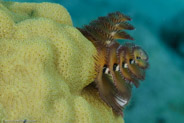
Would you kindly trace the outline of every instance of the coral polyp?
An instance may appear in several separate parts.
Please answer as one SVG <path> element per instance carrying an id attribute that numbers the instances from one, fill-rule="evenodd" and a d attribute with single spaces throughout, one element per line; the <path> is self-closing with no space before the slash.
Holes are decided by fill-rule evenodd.
<path id="1" fill-rule="evenodd" d="M 104 17 L 100 17 L 96 20 L 92 21 L 89 25 L 87 25 L 82 28 L 78 28 L 83 35 L 94 44 L 99 54 L 95 57 L 96 61 L 96 70 L 95 68 L 97 74 L 94 82 L 95 82 L 96 86 L 98 89 L 101 99 L 115 111 L 119 115 L 123 115 L 122 109 L 127 105 L 130 100 L 131 96 L 132 88 L 132 84 L 139 88 L 140 80 L 144 80 L 145 76 L 145 70 L 148 66 L 148 56 L 146 52 L 140 47 L 132 43 L 125 43 L 124 45 L 120 45 L 117 41 L 117 39 L 122 39 L 135 40 L 123 30 L 132 30 L 135 28 L 126 21 L 131 21 L 131 18 L 119 12 L 114 12 L 116 13 L 111 13 Z"/>

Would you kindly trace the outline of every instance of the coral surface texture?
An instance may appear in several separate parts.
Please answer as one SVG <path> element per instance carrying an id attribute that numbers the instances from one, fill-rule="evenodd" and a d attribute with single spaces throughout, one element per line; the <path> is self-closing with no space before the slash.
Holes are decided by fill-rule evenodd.
<path id="1" fill-rule="evenodd" d="M 72 26 L 72 21 L 70 16 L 66 9 L 61 5 L 50 3 L 28 3 L 8 2 L 0 1 L 0 118 L 1 122 L 11 120 L 33 120 L 39 123 L 104 123 L 120 123 L 124 122 L 122 117 L 117 116 L 113 113 L 112 109 L 105 104 L 100 98 L 98 93 L 95 88 L 85 87 L 88 85 L 94 80 L 96 74 L 95 71 L 95 64 L 94 57 L 97 51 L 91 42 L 84 37 L 76 28 Z"/>

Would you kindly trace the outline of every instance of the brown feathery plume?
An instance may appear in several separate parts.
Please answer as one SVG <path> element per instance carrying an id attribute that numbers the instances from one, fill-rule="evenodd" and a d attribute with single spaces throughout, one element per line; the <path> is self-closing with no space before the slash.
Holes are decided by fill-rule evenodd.
<path id="1" fill-rule="evenodd" d="M 94 81 L 98 89 L 101 99 L 108 105 L 118 114 L 123 116 L 122 110 L 128 103 L 131 97 L 131 92 L 133 83 L 137 88 L 140 84 L 139 80 L 143 80 L 145 77 L 145 71 L 148 66 L 148 56 L 144 50 L 140 46 L 136 46 L 132 43 L 127 43 L 124 45 L 120 45 L 115 39 L 123 39 L 134 40 L 131 36 L 124 31 L 127 30 L 132 30 L 135 28 L 126 21 L 131 21 L 131 18 L 119 12 L 114 12 L 116 13 L 111 13 L 104 17 L 100 17 L 96 20 L 92 21 L 89 25 L 87 25 L 82 28 L 78 28 L 81 33 L 89 40 L 93 43 L 96 48 L 98 53 L 95 57 L 96 65 L 95 69 L 97 74 Z"/>

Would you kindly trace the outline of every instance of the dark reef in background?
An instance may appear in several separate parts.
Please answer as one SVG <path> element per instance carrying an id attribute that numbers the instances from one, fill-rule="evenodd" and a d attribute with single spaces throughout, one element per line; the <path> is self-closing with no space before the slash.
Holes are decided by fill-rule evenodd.
<path id="1" fill-rule="evenodd" d="M 160 35 L 163 40 L 164 43 L 171 48 L 175 52 L 180 56 L 184 58 L 184 9 L 182 12 L 176 15 L 170 20 L 168 20 L 168 22 L 164 24 L 163 25 L 161 29 Z"/>

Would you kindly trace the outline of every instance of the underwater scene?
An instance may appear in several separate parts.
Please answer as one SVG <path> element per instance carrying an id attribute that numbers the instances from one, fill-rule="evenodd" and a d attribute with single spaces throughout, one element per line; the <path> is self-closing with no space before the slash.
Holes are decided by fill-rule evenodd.
<path id="1" fill-rule="evenodd" d="M 10 0 L 16 2 L 22 2 L 37 3 L 48 2 L 62 5 L 66 10 L 61 11 L 66 14 L 53 17 L 60 24 L 59 17 L 65 17 L 68 19 L 61 20 L 61 24 L 77 27 L 81 34 L 72 27 L 64 26 L 57 32 L 51 32 L 59 27 L 53 27 L 48 24 L 53 23 L 48 19 L 47 21 L 41 20 L 38 25 L 31 21 L 28 25 L 42 29 L 40 25 L 44 23 L 48 27 L 49 34 L 45 34 L 52 40 L 53 36 L 53 44 L 49 41 L 43 42 L 49 38 L 39 38 L 42 36 L 36 36 L 40 40 L 39 45 L 26 42 L 20 45 L 12 42 L 10 46 L 3 41 L 6 40 L 10 42 L 8 37 L 0 34 L 4 39 L 0 40 L 0 47 L 8 46 L 8 47 L 17 46 L 19 47 L 10 52 L 24 52 L 23 47 L 31 52 L 36 48 L 35 53 L 40 53 L 38 58 L 34 55 L 27 55 L 26 58 L 34 58 L 39 61 L 30 62 L 30 64 L 36 63 L 43 61 L 45 66 L 48 61 L 48 66 L 43 69 L 50 72 L 42 72 L 42 66 L 31 67 L 30 70 L 34 70 L 33 78 L 38 76 L 38 80 L 42 83 L 40 88 L 35 90 L 42 90 L 38 92 L 34 91 L 41 97 L 34 96 L 30 99 L 35 102 L 44 97 L 48 97 L 41 92 L 49 95 L 49 98 L 44 101 L 44 108 L 41 101 L 38 106 L 33 106 L 36 112 L 41 112 L 35 116 L 27 109 L 23 112 L 15 106 L 11 108 L 19 110 L 20 115 L 16 115 L 17 111 L 8 115 L 5 114 L 10 110 L 13 102 L 6 107 L 6 103 L 4 100 L 10 100 L 4 96 L 0 95 L 0 119 L 9 120 L 33 120 L 37 120 L 37 116 L 41 114 L 51 118 L 47 120 L 42 119 L 40 115 L 41 122 L 54 122 L 53 119 L 64 119 L 61 123 L 80 122 L 84 123 L 93 122 L 104 122 L 146 123 L 184 123 L 184 0 L 93 0 Z M 109 56 L 103 56 L 105 53 L 101 50 L 109 47 L 110 56 L 114 47 L 114 52 L 118 54 L 124 53 L 124 55 L 128 54 L 128 49 L 133 49 L 137 46 L 138 57 L 130 59 L 130 66 L 121 62 L 120 66 L 124 68 L 128 66 L 133 73 L 138 76 L 136 80 L 129 80 L 133 82 L 131 90 L 125 90 L 120 88 L 117 93 L 129 93 L 124 96 L 127 100 L 123 100 L 120 104 L 117 100 L 112 101 L 110 97 L 115 93 L 113 89 L 105 90 L 109 87 L 103 83 L 103 79 L 108 82 L 108 75 L 112 71 L 107 66 L 111 66 L 111 62 L 106 66 L 104 58 Z M 110 17 L 115 16 L 117 20 L 113 21 L 112 25 L 108 26 L 108 31 L 111 30 L 111 26 L 125 21 L 119 22 L 117 17 L 122 16 L 128 23 L 123 23 L 122 27 L 117 27 L 127 32 L 122 34 L 116 35 L 109 38 L 107 35 L 100 37 L 103 32 L 96 34 L 93 24 L 99 24 L 99 28 L 102 20 L 107 26 L 110 21 L 100 17 Z M 24 9 L 16 5 L 12 6 L 16 8 L 10 11 L 17 13 L 22 9 L 20 16 L 12 16 L 15 24 L 22 23 L 21 31 L 16 31 L 15 37 L 11 35 L 14 39 L 23 40 L 27 40 L 29 33 L 25 34 L 26 30 L 26 23 L 20 22 L 24 20 L 22 16 L 32 7 L 25 5 L 28 9 L 24 14 Z M 5 71 L 10 72 L 14 66 L 10 67 L 4 62 L 9 62 L 10 55 L 3 61 L 5 55 L 0 54 L 0 69 L 4 74 L 0 75 L 0 82 L 5 83 L 6 78 Z M 143 71 L 146 74 L 139 78 L 139 74 L 132 66 L 131 70 L 131 64 L 136 63 L 136 58 L 138 63 L 140 58 Z M 30 82 L 34 80 L 24 79 L 25 74 L 21 74 L 22 77 L 13 78 L 9 73 L 6 74 L 14 79 L 7 81 L 19 81 L 23 82 L 26 80 Z M 96 53 L 95 48 L 86 42 L 85 37 L 91 41 L 98 50 L 97 51 L 100 55 L 96 58 L 91 57 Z M 72 41 L 76 40 L 77 43 L 64 43 L 60 46 L 57 42 L 61 38 Z M 106 44 L 99 44 L 94 41 L 96 37 L 110 41 Z M 121 49 L 127 49 L 123 52 L 119 53 L 119 46 L 127 43 L 131 43 Z M 99 92 L 95 93 L 93 85 L 87 86 L 94 80 Z M 1 92 L 7 91 L 8 95 L 12 93 L 16 93 L 20 90 L 16 89 L 10 92 L 0 87 Z M 112 63 L 112 70 L 116 71 L 116 69 L 121 70 L 118 65 Z M 114 72 L 114 82 L 119 79 L 124 80 Z M 0 30 L 3 22 L 1 19 L 1 11 L 7 11 L 0 8 Z M 44 35 L 44 28 L 42 33 L 36 32 L 30 36 L 39 35 Z M 53 10 L 49 13 L 49 9 L 45 8 L 47 12 L 52 15 L 57 14 Z M 21 55 L 14 55 L 20 57 L 18 65 L 22 66 Z M 98 67 L 94 67 L 94 58 L 99 63 Z M 117 45 L 110 47 L 109 44 L 113 44 L 115 39 L 118 43 Z M 25 71 L 22 67 L 16 67 L 17 71 Z M 59 68 L 56 73 L 53 67 L 55 64 Z M 94 20 L 98 20 L 89 26 L 83 26 L 88 24 Z M 11 5 L 7 5 L 3 3 L 4 6 L 11 10 Z M 48 15 L 35 14 L 35 17 Z M 39 84 L 33 85 L 23 85 L 23 87 L 34 86 Z M 47 59 L 48 56 L 52 56 L 52 54 L 56 54 L 52 58 Z M 46 114 L 46 106 L 50 112 Z M 123 115 L 119 109 L 119 107 L 123 109 Z M 52 100 L 57 100 L 52 106 Z M 31 49 L 27 45 L 35 46 Z M 75 56 L 70 59 L 69 54 Z M 49 84 L 53 81 L 57 82 L 54 84 Z M 51 89 L 45 87 L 52 85 Z M 61 31 L 63 31 L 62 36 L 59 36 Z M 48 85 L 43 84 L 48 80 Z M 94 95 L 99 99 L 93 99 Z M 37 110 L 40 107 L 45 110 Z M 56 108 L 56 110 L 51 111 L 52 108 Z M 21 91 L 29 92 L 26 89 Z M 38 40 L 30 38 L 28 40 Z M 65 51 L 58 49 L 66 49 L 66 53 Z M 29 73 L 29 68 L 25 70 Z M 60 85 L 60 81 L 65 81 Z M 107 91 L 112 91 L 112 95 Z M 66 98 L 71 95 L 71 99 Z M 51 117 L 55 113 L 58 115 Z M 38 48 L 41 43 L 41 49 Z M 7 31 L 8 36 L 11 34 Z M 7 89 L 12 86 L 8 85 Z M 15 101 L 16 104 L 21 102 Z M 24 116 L 25 112 L 29 113 Z M 18 26 L 14 29 L 18 30 Z M 68 34 L 71 38 L 67 38 Z M 131 56 L 127 55 L 127 59 Z M 93 75 L 94 71 L 98 71 Z M 100 97 L 96 96 L 100 93 Z M 3 67 L 7 65 L 6 69 Z M 43 77 L 42 79 L 38 75 Z M 10 98 L 14 100 L 14 97 Z M 7 27 L 10 28 L 9 24 Z M 13 64 L 12 60 L 10 63 Z M 62 118 L 60 116 L 62 113 Z"/>

